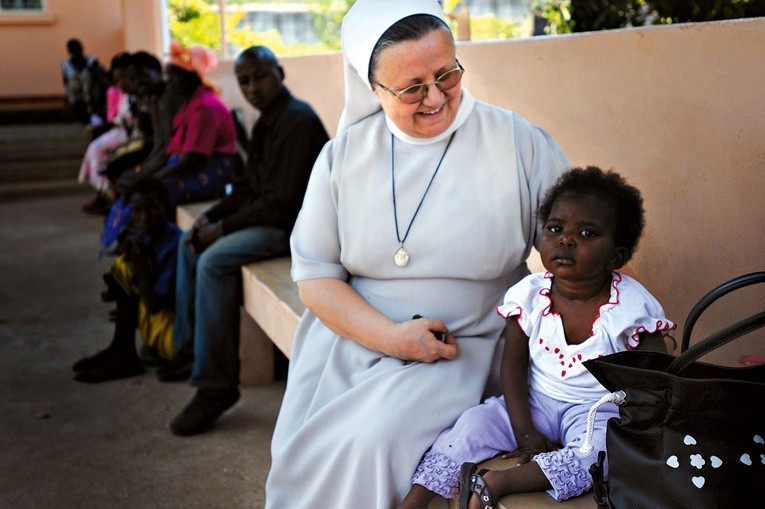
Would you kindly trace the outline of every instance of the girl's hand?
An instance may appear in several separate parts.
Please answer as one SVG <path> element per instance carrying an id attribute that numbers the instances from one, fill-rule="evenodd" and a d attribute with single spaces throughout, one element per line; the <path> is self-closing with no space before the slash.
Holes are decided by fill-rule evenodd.
<path id="1" fill-rule="evenodd" d="M 518 458 L 518 464 L 523 464 L 527 463 L 536 455 L 540 453 L 553 451 L 559 449 L 560 445 L 552 442 L 536 429 L 534 429 L 528 432 L 516 434 L 516 440 L 518 445 L 516 450 L 504 453 L 500 456 L 503 459 Z"/>
<path id="2" fill-rule="evenodd" d="M 449 334 L 448 329 L 441 320 L 432 318 L 416 318 L 397 324 L 396 339 L 393 344 L 391 355 L 402 360 L 431 363 L 441 359 L 452 359 L 456 357 L 458 349 L 455 338 Z"/>

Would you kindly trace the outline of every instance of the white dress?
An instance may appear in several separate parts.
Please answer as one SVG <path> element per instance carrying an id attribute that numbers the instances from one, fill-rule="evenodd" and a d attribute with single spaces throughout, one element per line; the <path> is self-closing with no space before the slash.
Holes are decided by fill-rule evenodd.
<path id="1" fill-rule="evenodd" d="M 601 306 L 593 323 L 590 337 L 581 343 L 567 344 L 563 321 L 558 313 L 551 311 L 552 303 L 549 297 L 554 276 L 548 272 L 540 272 L 528 276 L 508 290 L 498 311 L 502 317 L 518 316 L 519 326 L 529 338 L 529 355 L 531 360 L 529 368 L 529 380 L 530 390 L 542 393 L 563 402 L 592 405 L 608 392 L 583 365 L 585 361 L 614 353 L 637 348 L 640 343 L 640 334 L 667 333 L 676 327 L 674 323 L 666 318 L 663 308 L 655 297 L 638 281 L 626 275 L 618 273 L 613 273 L 609 301 Z"/>
<path id="2" fill-rule="evenodd" d="M 266 508 L 312 508 L 318 505 L 340 509 L 387 509 L 401 501 L 410 488 L 410 478 L 424 453 L 443 429 L 450 427 L 464 410 L 480 402 L 499 356 L 495 356 L 504 322 L 496 310 L 506 289 L 528 273 L 525 262 L 535 238 L 537 206 L 547 188 L 571 165 L 554 139 L 513 112 L 477 102 L 463 89 L 463 100 L 451 129 L 430 140 L 417 140 L 399 132 L 381 112 L 344 130 L 326 145 L 315 164 L 301 212 L 292 235 L 293 280 L 329 277 L 347 280 L 370 304 L 395 321 L 406 321 L 416 314 L 441 318 L 458 342 L 458 358 L 430 363 L 406 363 L 370 350 L 329 330 L 310 310 L 304 314 L 294 340 L 286 393 L 272 441 L 272 466 L 266 487 Z M 453 131 L 454 138 L 416 216 L 404 244 L 412 259 L 403 269 L 392 261 L 398 245 L 394 220 L 391 174 L 391 131 L 395 132 L 395 180 L 398 226 L 403 237 Z"/>

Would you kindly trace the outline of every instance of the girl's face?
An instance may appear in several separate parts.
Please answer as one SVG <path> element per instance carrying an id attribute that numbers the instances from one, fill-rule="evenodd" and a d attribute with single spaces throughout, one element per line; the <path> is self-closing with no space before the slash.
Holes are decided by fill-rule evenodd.
<path id="1" fill-rule="evenodd" d="M 151 234 L 159 232 L 164 227 L 165 221 L 164 209 L 159 199 L 153 194 L 145 194 L 140 192 L 136 192 L 132 194 L 130 201 L 131 209 L 131 221 L 132 229 L 143 234 Z"/>
<path id="2" fill-rule="evenodd" d="M 596 282 L 610 276 L 611 272 L 623 264 L 627 253 L 626 248 L 614 246 L 615 217 L 613 207 L 605 201 L 592 196 L 564 193 L 556 199 L 547 220 L 544 225 L 540 249 L 541 260 L 545 268 L 557 278 L 571 281 Z"/>
<path id="3" fill-rule="evenodd" d="M 420 39 L 404 41 L 387 48 L 380 53 L 377 75 L 374 80 L 396 93 L 412 85 L 423 83 L 430 83 L 427 94 L 420 102 L 407 105 L 378 85 L 374 85 L 374 91 L 384 111 L 397 127 L 410 136 L 422 138 L 433 137 L 443 132 L 450 126 L 456 115 L 461 99 L 461 83 L 443 92 L 436 86 L 432 84 L 438 77 L 457 66 L 456 56 L 454 44 L 449 33 L 444 30 L 433 30 Z"/>

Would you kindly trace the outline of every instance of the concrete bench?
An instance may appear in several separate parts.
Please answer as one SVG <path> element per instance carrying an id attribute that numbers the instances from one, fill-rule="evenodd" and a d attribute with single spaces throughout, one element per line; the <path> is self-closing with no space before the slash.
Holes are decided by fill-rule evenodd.
<path id="1" fill-rule="evenodd" d="M 300 317 L 305 309 L 298 296 L 297 287 L 290 277 L 290 257 L 283 257 L 244 265 L 242 269 L 243 295 L 240 348 L 241 368 L 240 376 L 242 385 L 255 385 L 269 382 L 274 379 L 274 344 L 289 359 L 292 342 Z M 499 509 L 547 509 L 554 507 L 564 509 L 593 509 L 597 507 L 590 493 L 564 502 L 556 502 L 545 493 L 527 493 L 503 497 L 497 505 Z M 178 206 L 176 222 L 184 230 L 190 228 L 196 218 L 215 202 L 206 202 Z M 511 461 L 494 458 L 481 464 L 479 468 L 502 469 L 509 468 L 515 464 Z M 449 501 L 439 497 L 431 503 L 429 509 L 449 509 Z"/>

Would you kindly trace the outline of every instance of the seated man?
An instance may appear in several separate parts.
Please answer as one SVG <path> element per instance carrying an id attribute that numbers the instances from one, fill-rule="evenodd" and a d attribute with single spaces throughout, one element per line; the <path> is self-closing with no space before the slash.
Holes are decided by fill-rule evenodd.
<path id="1" fill-rule="evenodd" d="M 176 316 L 174 343 L 179 352 L 177 360 L 158 369 L 158 379 L 166 381 L 191 377 L 189 383 L 197 389 L 195 396 L 169 426 L 172 434 L 184 436 L 197 434 L 209 430 L 220 415 L 239 399 L 239 297 L 241 284 L 240 271 L 243 264 L 288 254 L 290 233 L 300 209 L 312 167 L 328 136 L 320 120 L 310 105 L 293 97 L 283 83 L 284 72 L 272 51 L 264 46 L 254 46 L 242 52 L 236 60 L 235 71 L 240 88 L 247 101 L 262 113 L 253 127 L 244 178 L 234 183 L 233 192 L 200 217 L 179 245 Z"/>

